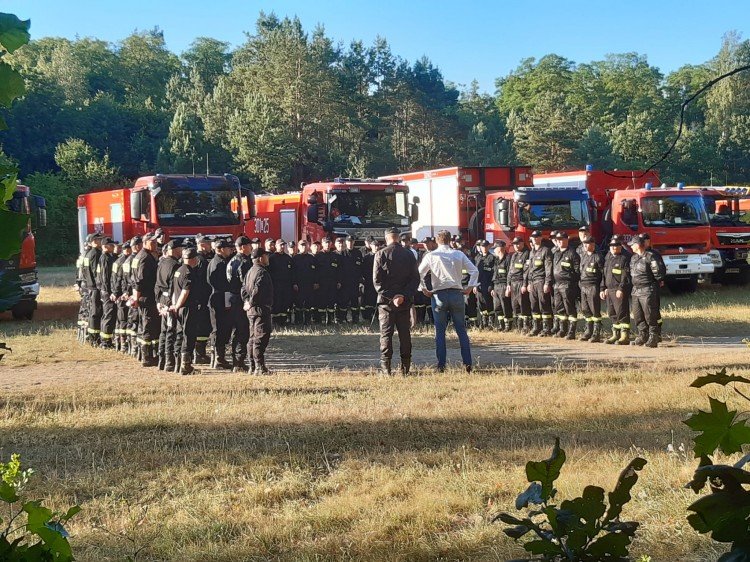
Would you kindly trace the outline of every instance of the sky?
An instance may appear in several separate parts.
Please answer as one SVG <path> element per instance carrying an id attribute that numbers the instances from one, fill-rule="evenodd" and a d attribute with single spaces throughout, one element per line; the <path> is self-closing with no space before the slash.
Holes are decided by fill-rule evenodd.
<path id="1" fill-rule="evenodd" d="M 0 10 L 31 20 L 31 37 L 91 37 L 117 42 L 135 30 L 163 29 L 168 48 L 179 54 L 198 36 L 209 36 L 237 46 L 244 42 L 246 32 L 252 33 L 260 10 L 280 16 L 299 17 L 306 31 L 312 31 L 317 24 L 323 24 L 329 37 L 345 45 L 356 39 L 370 45 L 378 35 L 387 38 L 393 53 L 412 62 L 425 54 L 441 71 L 445 79 L 466 87 L 476 78 L 482 91 L 495 93 L 495 79 L 509 74 L 522 59 L 554 53 L 579 63 L 602 59 L 608 53 L 636 52 L 647 56 L 650 63 L 666 74 L 685 64 L 701 64 L 717 54 L 724 33 L 735 30 L 747 39 L 750 22 L 750 2 L 743 0 L 630 0 L 567 0 L 461 0 L 376 0 L 367 2 L 335 0 L 85 0 L 2 0 Z"/>

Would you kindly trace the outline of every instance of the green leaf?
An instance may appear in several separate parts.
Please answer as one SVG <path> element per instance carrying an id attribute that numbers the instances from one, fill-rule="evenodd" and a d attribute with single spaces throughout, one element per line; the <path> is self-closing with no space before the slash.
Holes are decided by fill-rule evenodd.
<path id="1" fill-rule="evenodd" d="M 17 495 L 15 487 L 3 481 L 0 481 L 0 500 L 1 500 L 7 503 L 14 503 L 19 500 L 19 496 Z"/>
<path id="2" fill-rule="evenodd" d="M 67 521 L 73 517 L 77 514 L 82 511 L 82 510 L 81 506 L 76 505 L 72 507 L 66 512 L 66 514 L 61 517 L 61 521 Z"/>
<path id="3" fill-rule="evenodd" d="M 499 513 L 493 520 L 493 522 L 499 520 L 504 523 L 512 525 L 521 525 L 525 524 L 525 520 L 520 519 L 513 516 L 507 513 Z"/>
<path id="4" fill-rule="evenodd" d="M 531 529 L 526 526 L 520 525 L 513 527 L 504 529 L 503 532 L 510 537 L 515 539 L 519 539 L 527 534 Z"/>
<path id="5" fill-rule="evenodd" d="M 5 202 L 11 199 L 17 187 L 17 169 L 10 167 L 6 167 L 0 166 L 0 208 L 3 208 Z"/>
<path id="6" fill-rule="evenodd" d="M 541 498 L 544 502 L 554 496 L 555 491 L 553 487 L 554 481 L 559 477 L 561 469 L 566 460 L 565 452 L 560 447 L 559 438 L 555 438 L 555 443 L 551 457 L 546 460 L 537 462 L 529 461 L 526 466 L 526 473 L 528 482 L 538 482 L 542 485 Z"/>
<path id="7" fill-rule="evenodd" d="M 0 106 L 9 107 L 13 100 L 24 94 L 26 90 L 24 81 L 21 75 L 5 62 L 0 61 Z"/>
<path id="8" fill-rule="evenodd" d="M 699 377 L 689 386 L 696 388 L 701 388 L 709 384 L 718 384 L 724 386 L 732 382 L 750 383 L 750 379 L 741 376 L 731 375 L 727 375 L 726 370 L 726 366 L 718 372 Z"/>
<path id="9" fill-rule="evenodd" d="M 631 537 L 625 534 L 613 533 L 609 533 L 593 541 L 586 550 L 589 559 L 596 560 L 616 560 L 620 558 L 626 558 L 628 555 L 628 547 L 631 541 Z"/>
<path id="10" fill-rule="evenodd" d="M 744 420 L 735 423 L 737 411 L 728 411 L 725 403 L 713 398 L 709 398 L 711 408 L 711 412 L 700 411 L 683 422 L 695 431 L 703 433 L 694 438 L 694 448 L 695 456 L 710 455 L 718 448 L 727 455 L 741 451 L 744 444 L 750 443 L 750 429 Z"/>
<path id="11" fill-rule="evenodd" d="M 20 47 L 28 43 L 30 38 L 29 30 L 30 26 L 30 20 L 20 20 L 16 15 L 5 13 L 0 13 L 0 44 L 7 52 L 11 53 Z"/>
<path id="12" fill-rule="evenodd" d="M 542 486 L 536 482 L 532 482 L 526 490 L 518 496 L 515 503 L 515 507 L 519 510 L 528 507 L 529 503 L 538 505 L 543 503 L 542 496 Z"/>
<path id="13" fill-rule="evenodd" d="M 570 500 L 563 501 L 560 506 L 562 510 L 572 511 L 578 518 L 590 523 L 597 521 L 605 513 L 606 507 L 604 500 L 604 490 L 596 486 L 587 486 L 584 491 L 581 497 Z"/>
<path id="14" fill-rule="evenodd" d="M 750 493 L 744 490 L 738 492 L 735 490 L 715 492 L 702 497 L 688 507 L 688 510 L 694 512 L 686 518 L 693 528 L 700 533 L 711 533 L 712 539 L 721 542 L 732 542 L 744 540 L 750 531 L 748 527 L 748 516 L 750 516 Z"/>
<path id="15" fill-rule="evenodd" d="M 638 479 L 638 472 L 643 469 L 647 462 L 645 459 L 639 457 L 632 460 L 626 468 L 621 473 L 613 491 L 608 494 L 609 508 L 605 520 L 612 521 L 618 518 L 622 511 L 623 506 L 631 500 L 630 492 Z"/>
<path id="16" fill-rule="evenodd" d="M 53 515 L 53 512 L 49 509 L 41 505 L 40 501 L 30 501 L 24 504 L 23 509 L 27 514 L 28 516 L 27 526 L 30 531 L 35 532 L 44 527 L 49 522 Z"/>
<path id="17" fill-rule="evenodd" d="M 563 555 L 564 553 L 562 547 L 546 540 L 539 539 L 524 543 L 524 549 L 533 554 L 541 555 L 542 554 L 554 554 Z"/>
<path id="18" fill-rule="evenodd" d="M 22 232 L 26 227 L 29 219 L 29 217 L 25 215 L 0 208 L 0 259 L 8 259 L 12 256 L 19 253 L 21 248 Z"/>

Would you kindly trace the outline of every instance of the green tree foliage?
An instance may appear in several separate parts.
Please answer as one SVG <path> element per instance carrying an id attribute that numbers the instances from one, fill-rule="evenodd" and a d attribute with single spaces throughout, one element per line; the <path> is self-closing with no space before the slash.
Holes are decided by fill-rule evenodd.
<path id="1" fill-rule="evenodd" d="M 69 139 L 55 148 L 55 161 L 60 168 L 64 176 L 70 183 L 80 185 L 83 192 L 93 189 L 113 185 L 120 179 L 119 170 L 111 164 L 108 153 L 101 158 L 94 148 L 81 139 Z"/>

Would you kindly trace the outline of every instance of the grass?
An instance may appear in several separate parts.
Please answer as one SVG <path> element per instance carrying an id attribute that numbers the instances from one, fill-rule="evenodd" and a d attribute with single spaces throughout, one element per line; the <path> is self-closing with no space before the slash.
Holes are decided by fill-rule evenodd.
<path id="1" fill-rule="evenodd" d="M 523 466 L 527 460 L 546 458 L 557 435 L 569 457 L 557 486 L 562 497 L 577 495 L 590 483 L 611 488 L 620 470 L 637 454 L 649 460 L 623 516 L 642 522 L 631 554 L 663 561 L 715 559 L 721 550 L 688 527 L 685 509 L 697 496 L 683 488 L 696 464 L 690 452 L 690 430 L 680 422 L 697 408 L 706 406 L 706 392 L 688 388 L 695 375 L 726 364 L 736 374 L 750 375 L 746 350 L 713 348 L 689 361 L 617 364 L 597 363 L 550 370 L 490 369 L 472 377 L 459 372 L 384 380 L 360 371 L 323 370 L 309 374 L 251 377 L 226 374 L 183 378 L 143 370 L 115 354 L 77 347 L 68 319 L 49 317 L 37 323 L 0 321 L 0 336 L 15 349 L 0 366 L 0 459 L 16 451 L 38 472 L 29 493 L 60 509 L 79 502 L 85 510 L 70 525 L 76 558 L 83 561 L 134 560 L 322 560 L 345 559 L 400 560 L 506 560 L 524 554 L 490 519 L 498 510 L 511 510 L 516 495 L 525 488 Z M 694 297 L 664 298 L 676 305 L 665 313 L 667 330 L 699 335 L 711 321 L 711 335 L 745 336 L 750 303 L 743 289 L 709 289 Z M 377 337 L 360 329 L 344 335 L 334 330 L 318 337 L 294 330 L 275 338 L 274 347 L 296 351 L 324 348 L 340 353 L 377 345 Z M 72 306 L 63 273 L 58 286 L 42 293 L 42 311 L 53 302 L 59 314 Z M 474 333 L 476 343 L 497 341 L 497 334 Z M 429 347 L 428 332 L 416 338 L 418 347 Z M 679 452 L 666 452 L 671 443 Z"/>

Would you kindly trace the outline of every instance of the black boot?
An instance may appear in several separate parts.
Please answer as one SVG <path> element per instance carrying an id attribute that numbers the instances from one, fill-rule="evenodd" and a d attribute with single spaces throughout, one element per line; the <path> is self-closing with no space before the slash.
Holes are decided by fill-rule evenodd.
<path id="1" fill-rule="evenodd" d="M 158 361 L 156 357 L 155 352 L 152 345 L 143 345 L 142 348 L 142 366 L 147 368 L 154 367 L 158 365 Z"/>
<path id="2" fill-rule="evenodd" d="M 542 319 L 542 330 L 539 335 L 541 336 L 539 337 L 549 337 L 551 334 L 552 322 L 552 318 Z"/>
<path id="3" fill-rule="evenodd" d="M 512 318 L 504 318 L 504 332 L 508 332 L 512 331 L 512 325 L 513 321 Z"/>
<path id="4" fill-rule="evenodd" d="M 224 346 L 221 346 L 215 349 L 216 356 L 215 363 L 215 368 L 220 369 L 231 369 L 232 365 L 227 361 L 226 356 L 226 350 Z"/>
<path id="5" fill-rule="evenodd" d="M 246 373 L 251 372 L 246 362 L 246 355 L 242 354 L 238 354 L 236 359 L 236 363 L 233 369 L 233 372 L 237 372 Z"/>
<path id="6" fill-rule="evenodd" d="M 591 321 L 587 320 L 585 329 L 580 338 L 581 341 L 588 341 L 592 336 L 594 325 L 595 324 Z"/>
<path id="7" fill-rule="evenodd" d="M 567 334 L 565 339 L 570 340 L 576 340 L 577 321 L 574 320 L 570 320 L 568 324 L 569 324 Z"/>
<path id="8" fill-rule="evenodd" d="M 254 374 L 259 375 L 271 375 L 271 371 L 268 368 L 265 363 L 265 358 L 263 357 L 255 361 L 255 369 Z"/>
<path id="9" fill-rule="evenodd" d="M 391 376 L 392 373 L 391 368 L 391 361 L 392 360 L 389 359 L 385 360 L 381 360 L 379 374 L 382 375 L 387 376 Z"/>
<path id="10" fill-rule="evenodd" d="M 648 338 L 648 328 L 644 329 L 639 329 L 637 336 L 634 341 L 630 341 L 631 345 L 642 346 L 645 344 Z"/>
<path id="11" fill-rule="evenodd" d="M 177 363 L 174 352 L 170 354 L 166 354 L 164 358 L 164 366 L 163 370 L 166 372 L 176 372 L 176 363 Z"/>
<path id="12" fill-rule="evenodd" d="M 662 325 L 660 322 L 656 327 L 656 336 L 658 343 L 662 343 Z"/>
<path id="13" fill-rule="evenodd" d="M 529 333 L 530 336 L 538 336 L 542 331 L 542 320 L 538 318 L 533 318 L 532 321 L 533 323 L 531 331 Z"/>
<path id="14" fill-rule="evenodd" d="M 649 337 L 644 345 L 647 347 L 654 348 L 658 347 L 659 340 L 658 331 L 658 327 L 649 327 Z"/>
<path id="15" fill-rule="evenodd" d="M 552 328 L 549 335 L 553 336 L 559 334 L 561 330 L 562 332 L 561 320 L 557 317 L 556 316 L 553 320 Z"/>
<path id="16" fill-rule="evenodd" d="M 411 358 L 401 358 L 401 372 L 402 376 L 408 376 L 410 372 L 411 360 Z"/>
<path id="17" fill-rule="evenodd" d="M 594 322 L 593 330 L 591 335 L 590 342 L 595 343 L 601 343 L 602 341 L 601 326 L 601 322 Z"/>
<path id="18" fill-rule="evenodd" d="M 163 371 L 165 370 L 165 358 L 163 353 L 159 353 L 158 356 L 158 365 L 157 363 L 158 370 Z"/>
<path id="19" fill-rule="evenodd" d="M 558 332 L 555 334 L 553 333 L 552 335 L 556 335 L 557 337 L 562 338 L 566 337 L 568 330 L 568 321 L 566 320 L 560 319 L 558 323 Z"/>
<path id="20" fill-rule="evenodd" d="M 207 341 L 201 341 L 195 343 L 195 364 L 210 364 L 210 359 L 206 351 L 207 345 Z"/>
<path id="21" fill-rule="evenodd" d="M 192 353 L 186 353 L 181 355 L 181 362 L 180 375 L 189 375 L 193 373 L 194 369 L 192 365 Z"/>

